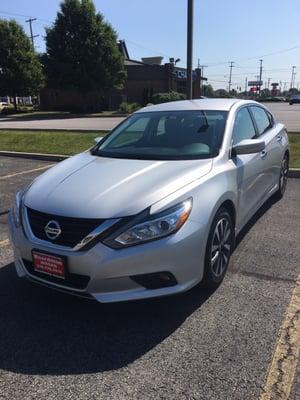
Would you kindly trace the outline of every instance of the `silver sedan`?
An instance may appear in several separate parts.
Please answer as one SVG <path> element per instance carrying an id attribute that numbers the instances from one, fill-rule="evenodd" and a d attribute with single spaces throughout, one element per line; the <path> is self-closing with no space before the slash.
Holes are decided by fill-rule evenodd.
<path id="1" fill-rule="evenodd" d="M 235 99 L 203 99 L 190 101 L 181 101 L 146 107 L 133 114 L 104 138 L 99 139 L 92 149 L 60 163 L 40 176 L 24 191 L 17 194 L 15 204 L 10 213 L 10 237 L 13 244 L 17 274 L 37 283 L 80 296 L 91 297 L 101 302 L 123 301 L 169 295 L 185 291 L 200 283 L 206 287 L 217 287 L 224 278 L 237 235 L 254 214 L 271 195 L 282 197 L 286 187 L 289 159 L 288 139 L 286 130 L 265 107 L 255 102 Z"/>

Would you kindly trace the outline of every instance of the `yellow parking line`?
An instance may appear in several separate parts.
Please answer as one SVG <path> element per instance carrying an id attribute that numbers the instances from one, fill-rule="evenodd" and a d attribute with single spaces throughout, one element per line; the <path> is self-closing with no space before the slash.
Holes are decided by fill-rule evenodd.
<path id="1" fill-rule="evenodd" d="M 264 390 L 260 400 L 270 400 L 275 399 L 288 400 L 289 398 L 295 375 L 300 351 L 300 275 L 299 275 L 287 310 L 286 315 L 280 330 L 279 336 L 271 364 L 269 368 Z"/>
<path id="2" fill-rule="evenodd" d="M 4 176 L 0 177 L 0 180 L 2 180 L 14 177 L 20 175 L 22 175 L 38 171 L 42 170 L 47 169 L 54 165 L 55 164 L 50 164 L 48 165 L 34 169 L 20 172 Z"/>
<path id="3" fill-rule="evenodd" d="M 9 240 L 7 238 L 6 240 L 0 241 L 0 248 L 8 245 L 9 244 Z"/>

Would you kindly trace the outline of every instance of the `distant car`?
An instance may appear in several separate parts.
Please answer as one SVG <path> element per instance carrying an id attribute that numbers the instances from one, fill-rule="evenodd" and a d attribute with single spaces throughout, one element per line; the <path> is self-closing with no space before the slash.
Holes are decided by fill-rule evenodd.
<path id="1" fill-rule="evenodd" d="M 286 102 L 286 98 L 282 96 L 276 96 L 274 97 L 275 101 L 282 102 Z"/>
<path id="2" fill-rule="evenodd" d="M 9 105 L 7 102 L 0 102 L 0 112 L 6 107 Z"/>
<path id="3" fill-rule="evenodd" d="M 289 104 L 292 105 L 298 103 L 300 103 L 300 95 L 295 95 L 291 96 L 291 97 L 289 101 Z"/>
<path id="4" fill-rule="evenodd" d="M 127 301 L 174 294 L 186 291 L 202 281 L 204 287 L 216 288 L 224 278 L 237 235 L 254 214 L 271 195 L 282 197 L 286 187 L 289 158 L 288 136 L 284 125 L 275 121 L 271 113 L 257 102 L 234 99 L 202 99 L 171 102 L 147 107 L 134 113 L 91 149 L 58 164 L 33 181 L 25 190 L 17 194 L 15 205 L 9 215 L 10 236 L 14 251 L 16 269 L 19 276 L 56 289 L 105 302 Z"/>

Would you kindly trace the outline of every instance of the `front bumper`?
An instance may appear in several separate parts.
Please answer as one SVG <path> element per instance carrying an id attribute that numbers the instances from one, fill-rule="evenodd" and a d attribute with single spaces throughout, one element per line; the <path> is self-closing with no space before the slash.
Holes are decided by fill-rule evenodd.
<path id="1" fill-rule="evenodd" d="M 206 240 L 206 228 L 189 219 L 177 233 L 166 238 L 148 243 L 119 250 L 115 250 L 99 243 L 89 250 L 76 252 L 69 250 L 63 250 L 38 243 L 31 239 L 27 239 L 21 227 L 16 227 L 12 213 L 9 214 L 9 225 L 10 237 L 14 252 L 16 270 L 19 277 L 25 277 L 58 290 L 85 297 L 94 297 L 97 301 L 106 303 L 150 298 L 174 294 L 186 291 L 201 281 L 203 275 Z M 33 249 L 67 257 L 68 263 L 68 270 L 70 274 L 88 277 L 88 281 L 84 287 L 70 284 L 66 285 L 66 282 L 54 282 L 46 276 L 37 276 L 33 274 L 29 263 L 33 262 L 31 253 Z M 137 275 L 158 273 L 166 270 L 176 278 L 176 285 L 153 289 L 148 289 L 134 281 L 131 277 Z"/>

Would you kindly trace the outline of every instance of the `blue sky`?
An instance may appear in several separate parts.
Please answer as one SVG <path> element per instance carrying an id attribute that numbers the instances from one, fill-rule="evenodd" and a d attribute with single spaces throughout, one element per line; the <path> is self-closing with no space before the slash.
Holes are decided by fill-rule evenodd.
<path id="1" fill-rule="evenodd" d="M 214 88 L 226 88 L 229 74 L 229 61 L 235 61 L 233 72 L 233 87 L 244 86 L 245 77 L 253 81 L 259 73 L 259 59 L 263 58 L 263 80 L 287 82 L 285 87 L 289 88 L 292 65 L 296 65 L 298 71 L 295 82 L 300 84 L 300 39 L 299 30 L 300 0 L 195 0 L 194 60 L 194 66 L 200 58 L 200 64 L 206 65 L 205 74 Z M 95 0 L 96 7 L 114 27 L 120 39 L 126 40 L 131 58 L 139 59 L 145 56 L 163 55 L 165 63 L 169 57 L 181 58 L 180 66 L 185 66 L 186 58 L 186 0 L 153 0 L 149 1 L 133 0 Z M 54 20 L 61 1 L 53 0 L 11 0 L 0 4 L 0 18 L 14 18 L 23 25 L 28 34 L 29 28 L 24 16 L 30 16 L 38 18 L 33 24 L 34 33 L 40 35 L 36 40 L 37 50 L 42 52 L 45 48 L 43 39 L 45 26 L 49 26 Z"/>

